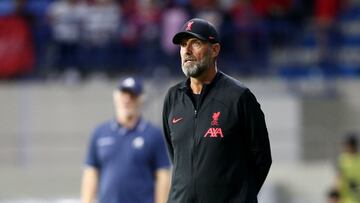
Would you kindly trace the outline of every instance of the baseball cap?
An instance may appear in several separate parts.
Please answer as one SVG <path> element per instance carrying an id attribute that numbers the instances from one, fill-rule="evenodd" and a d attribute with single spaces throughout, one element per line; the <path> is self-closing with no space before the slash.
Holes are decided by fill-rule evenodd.
<path id="1" fill-rule="evenodd" d="M 124 79 L 120 81 L 119 82 L 117 88 L 122 91 L 129 91 L 135 94 L 136 95 L 140 95 L 143 91 L 143 85 L 141 80 L 137 78 L 133 77 L 128 77 Z"/>
<path id="2" fill-rule="evenodd" d="M 173 37 L 172 42 L 175 44 L 179 44 L 184 37 L 191 36 L 195 37 L 202 40 L 207 41 L 211 43 L 218 43 L 219 41 L 218 33 L 213 24 L 203 19 L 197 18 L 195 18 L 190 20 L 184 24 L 179 32 Z"/>

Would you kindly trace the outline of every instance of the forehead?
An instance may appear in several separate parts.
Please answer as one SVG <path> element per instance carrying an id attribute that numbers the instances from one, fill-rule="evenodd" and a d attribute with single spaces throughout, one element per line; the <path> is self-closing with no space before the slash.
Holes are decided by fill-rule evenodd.
<path id="1" fill-rule="evenodd" d="M 139 96 L 132 91 L 127 89 L 123 89 L 121 90 L 117 90 L 116 92 L 120 95 L 129 95 L 133 98 L 137 98 Z"/>
<path id="2" fill-rule="evenodd" d="M 183 43 L 195 42 L 199 42 L 206 43 L 206 42 L 198 38 L 191 36 L 186 36 L 188 37 L 183 37 L 185 38 L 181 39 L 180 44 Z"/>

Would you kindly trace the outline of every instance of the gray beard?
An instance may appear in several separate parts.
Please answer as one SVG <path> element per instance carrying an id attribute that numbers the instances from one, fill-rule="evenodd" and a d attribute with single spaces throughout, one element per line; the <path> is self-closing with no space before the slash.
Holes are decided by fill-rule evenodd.
<path id="1" fill-rule="evenodd" d="M 184 65 L 186 64 L 182 63 L 182 70 L 186 77 L 191 77 L 196 78 L 203 74 L 210 66 L 210 61 L 209 63 L 208 57 L 204 57 L 201 61 L 197 62 L 195 62 L 194 64 Z"/>

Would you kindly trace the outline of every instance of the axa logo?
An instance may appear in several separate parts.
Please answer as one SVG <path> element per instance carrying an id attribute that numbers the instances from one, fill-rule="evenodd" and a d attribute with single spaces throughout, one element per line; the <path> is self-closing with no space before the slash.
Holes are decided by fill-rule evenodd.
<path id="1" fill-rule="evenodd" d="M 191 22 L 188 22 L 186 29 L 186 31 L 191 31 L 192 30 L 192 26 L 194 22 L 193 21 L 189 21 Z"/>
<path id="2" fill-rule="evenodd" d="M 222 138 L 224 137 L 223 134 L 222 129 L 220 128 L 215 128 L 211 127 L 211 129 L 210 127 L 206 133 L 205 133 L 204 137 L 208 137 L 208 136 L 212 138 L 215 138 L 219 136 Z"/>
<path id="3" fill-rule="evenodd" d="M 204 135 L 204 137 L 206 137 L 215 138 L 219 136 L 219 137 L 223 138 L 224 136 L 222 130 L 222 128 L 218 127 L 214 127 L 219 125 L 219 119 L 221 112 L 214 112 L 212 116 L 211 126 Z"/>

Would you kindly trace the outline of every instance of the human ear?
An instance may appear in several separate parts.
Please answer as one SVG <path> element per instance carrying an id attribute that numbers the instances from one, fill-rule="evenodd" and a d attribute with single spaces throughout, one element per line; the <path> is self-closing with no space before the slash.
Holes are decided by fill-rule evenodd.
<path id="1" fill-rule="evenodd" d="M 214 44 L 213 44 L 211 48 L 211 51 L 212 57 L 217 57 L 219 55 L 220 49 L 220 44 L 218 43 Z"/>

